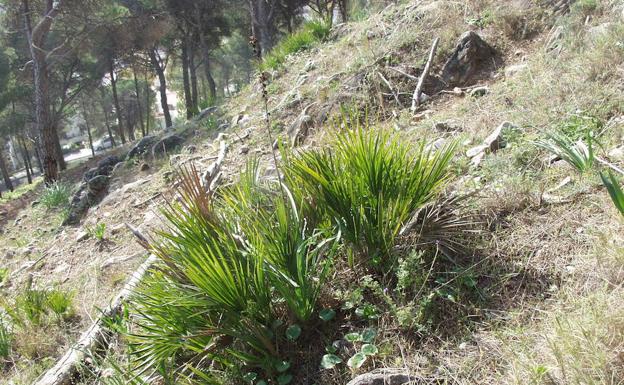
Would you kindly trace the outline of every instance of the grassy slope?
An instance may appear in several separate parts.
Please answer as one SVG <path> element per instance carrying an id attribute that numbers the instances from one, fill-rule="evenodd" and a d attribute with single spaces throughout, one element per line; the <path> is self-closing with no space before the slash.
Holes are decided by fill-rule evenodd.
<path id="1" fill-rule="evenodd" d="M 287 70 L 276 73 L 268 86 L 274 126 L 287 126 L 304 109 L 315 118 L 328 110 L 336 114 L 339 101 L 368 108 L 369 114 L 378 116 L 379 124 L 399 130 L 406 141 L 449 136 L 432 128 L 436 122 L 449 121 L 460 129 L 466 149 L 478 143 L 503 121 L 511 121 L 519 128 L 506 135 L 510 146 L 486 157 L 480 168 L 469 167 L 466 158 L 457 159 L 458 177 L 457 190 L 478 190 L 470 204 L 484 221 L 483 232 L 466 258 L 474 263 L 470 273 L 477 277 L 484 301 L 452 322 L 441 324 L 415 339 L 391 331 L 393 324 L 386 324 L 387 354 L 366 368 L 407 366 L 416 374 L 439 376 L 458 383 L 590 383 L 615 384 L 624 381 L 621 353 L 624 343 L 621 303 L 624 249 L 622 222 L 596 176 L 581 177 L 566 165 L 547 166 L 544 162 L 548 155 L 536 149 L 531 142 L 580 111 L 596 116 L 604 125 L 600 140 L 605 152 L 622 144 L 622 69 L 624 29 L 615 2 L 603 2 L 594 9 L 591 2 L 579 2 L 569 15 L 558 19 L 550 15 L 547 8 L 526 10 L 520 2 L 479 1 L 466 3 L 440 2 L 392 6 L 365 21 L 336 27 L 339 39 L 293 58 L 286 64 Z M 506 67 L 526 63 L 526 70 L 505 77 L 504 66 L 479 83 L 490 85 L 490 93 L 481 98 L 441 95 L 422 108 L 430 111 L 417 119 L 386 97 L 380 104 L 379 90 L 386 92 L 375 71 L 383 72 L 403 92 L 411 92 L 415 83 L 384 69 L 383 60 L 403 69 L 422 64 L 432 38 L 441 36 L 441 45 L 433 68 L 438 71 L 460 33 L 473 27 L 476 19 L 482 20 L 479 33 L 500 51 Z M 263 130 L 257 93 L 249 89 L 230 103 L 231 111 L 249 114 L 252 120 L 245 124 Z M 304 145 L 316 145 L 331 139 L 331 128 L 316 126 Z M 545 193 L 569 175 L 573 181 L 553 194 L 563 203 L 544 199 Z M 546 49 L 552 26 L 560 26 L 563 33 L 554 51 Z M 325 375 L 323 383 L 342 383 L 348 378 Z M 595 27 L 609 22 L 609 34 L 597 35 Z"/>
<path id="2" fill-rule="evenodd" d="M 406 141 L 461 135 L 465 149 L 478 143 L 502 121 L 509 120 L 521 128 L 509 135 L 509 147 L 487 156 L 479 168 L 471 168 L 463 155 L 456 159 L 458 177 L 454 188 L 479 191 L 469 203 L 471 212 L 483 219 L 483 233 L 470 241 L 464 260 L 467 273 L 476 278 L 482 301 L 465 306 L 439 302 L 439 311 L 448 321 L 433 324 L 424 332 L 409 334 L 398 332 L 388 316 L 378 320 L 386 343 L 381 349 L 383 353 L 362 369 L 408 366 L 414 374 L 439 377 L 458 383 L 589 383 L 612 384 L 623 382 L 621 352 L 624 340 L 621 305 L 624 255 L 623 224 L 596 177 L 581 178 L 566 166 L 546 167 L 542 161 L 547 155 L 534 148 L 531 141 L 580 109 L 591 113 L 608 123 L 600 141 L 607 150 L 623 143 L 622 123 L 612 123 L 622 112 L 622 41 L 624 34 L 618 11 L 607 0 L 595 10 L 575 8 L 571 15 L 555 20 L 544 10 L 534 8 L 529 12 L 517 1 L 480 0 L 461 4 L 448 1 L 408 2 L 390 7 L 363 20 L 336 27 L 332 41 L 288 59 L 283 70 L 275 71 L 268 87 L 273 133 L 282 132 L 304 110 L 315 120 L 338 114 L 340 102 L 367 109 L 379 124 L 398 131 Z M 490 86 L 490 93 L 481 98 L 439 95 L 421 109 L 430 111 L 417 119 L 380 92 L 387 92 L 378 71 L 403 92 L 412 92 L 416 82 L 385 68 L 384 62 L 409 72 L 422 63 L 434 37 L 442 38 L 433 70 L 439 70 L 458 37 L 464 30 L 480 28 L 478 32 L 499 50 L 507 66 L 526 62 L 527 70 L 505 78 L 503 67 L 481 82 Z M 224 171 L 234 179 L 246 158 L 240 154 L 242 146 L 270 161 L 258 88 L 251 85 L 223 107 L 231 115 L 239 114 L 249 117 L 229 130 L 232 135 L 251 131 L 250 138 L 233 146 L 228 154 Z M 109 292 L 125 272 L 99 272 L 98 262 L 120 250 L 94 252 L 93 267 L 71 278 L 67 286 L 78 289 L 78 298 L 88 298 L 94 293 Z M 140 217 L 151 208 L 112 205 L 93 212 L 87 223 L 106 222 L 109 229 L 125 219 L 140 225 Z M 325 143 L 332 138 L 332 127 L 316 123 L 303 145 L 312 146 Z M 154 192 L 169 188 L 163 167 L 134 200 L 148 199 Z M 546 52 L 545 46 L 551 24 L 562 25 L 561 53 Z M 574 181 L 555 193 L 567 203 L 552 204 L 543 199 L 543 193 L 568 175 Z M 346 371 L 319 374 L 318 383 L 343 385 L 352 374 Z M 590 27 L 609 21 L 613 23 L 610 35 L 596 39 L 589 38 Z M 452 135 L 434 130 L 434 123 L 448 120 L 461 129 Z M 37 245 L 42 251 L 51 247 L 55 233 L 51 229 Z M 44 272 L 53 270 L 58 262 L 54 258 L 36 279 L 49 284 Z M 91 301 L 79 304 L 86 320 L 93 313 Z M 29 208 L 25 221 L 37 222 L 43 214 Z M 75 249 L 73 238 L 80 229 L 70 229 L 64 239 Z M 119 235 L 110 238 L 120 245 L 132 243 L 129 237 Z M 16 237 L 11 246 L 20 247 L 18 226 L 6 235 Z M 215 150 L 208 145 L 199 149 L 200 156 Z M 317 362 L 310 362 L 308 370 L 317 376 Z M 75 263 L 90 263 L 89 254 Z M 526 36 L 518 36 L 517 30 L 526 30 Z M 401 100 L 408 106 L 408 95 Z"/>

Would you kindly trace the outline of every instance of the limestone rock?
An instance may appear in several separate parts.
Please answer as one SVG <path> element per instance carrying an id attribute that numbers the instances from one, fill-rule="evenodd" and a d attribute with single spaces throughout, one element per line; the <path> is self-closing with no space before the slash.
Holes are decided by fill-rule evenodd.
<path id="1" fill-rule="evenodd" d="M 512 77 L 522 72 L 528 68 L 528 65 L 525 63 L 522 63 L 518 64 L 512 65 L 506 68 L 505 69 L 504 74 L 505 72 L 505 77 Z"/>
<path id="2" fill-rule="evenodd" d="M 184 138 L 176 134 L 172 134 L 164 137 L 160 140 L 155 143 L 152 148 L 152 155 L 155 157 L 169 152 L 180 146 L 184 143 Z"/>
<path id="3" fill-rule="evenodd" d="M 495 54 L 495 50 L 476 33 L 473 31 L 467 31 L 461 35 L 459 41 L 452 54 L 446 62 L 442 70 L 442 78 L 444 82 L 451 86 L 462 85 L 469 83 L 479 70 L 490 63 L 492 58 Z"/>
<path id="4" fill-rule="evenodd" d="M 140 140 L 132 147 L 127 156 L 127 159 L 131 159 L 137 156 L 142 155 L 147 152 L 152 145 L 158 141 L 157 136 L 149 135 L 144 137 Z"/>

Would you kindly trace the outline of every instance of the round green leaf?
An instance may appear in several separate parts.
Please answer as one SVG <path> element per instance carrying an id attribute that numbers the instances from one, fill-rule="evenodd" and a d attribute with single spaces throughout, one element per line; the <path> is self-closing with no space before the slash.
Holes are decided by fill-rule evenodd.
<path id="1" fill-rule="evenodd" d="M 275 366 L 276 369 L 279 373 L 283 373 L 284 372 L 290 368 L 290 362 L 288 361 L 279 361 Z"/>
<path id="2" fill-rule="evenodd" d="M 293 376 L 289 374 L 281 374 L 277 379 L 277 381 L 278 385 L 285 385 L 289 384 L 292 380 Z"/>
<path id="3" fill-rule="evenodd" d="M 361 333 L 353 332 L 351 333 L 349 333 L 344 336 L 345 340 L 349 341 L 350 342 L 360 341 L 362 338 L 363 337 L 359 334 Z"/>
<path id="4" fill-rule="evenodd" d="M 294 341 L 300 336 L 301 332 L 302 331 L 300 326 L 296 324 L 289 326 L 286 331 L 286 335 L 287 337 L 290 341 Z"/>
<path id="5" fill-rule="evenodd" d="M 321 367 L 324 369 L 329 369 L 333 368 L 338 364 L 342 362 L 341 358 L 334 354 L 325 354 L 322 358 L 321 363 Z"/>
<path id="6" fill-rule="evenodd" d="M 333 309 L 322 309 L 319 314 L 319 318 L 324 321 L 327 322 L 331 320 L 335 317 L 336 313 Z"/>
<path id="7" fill-rule="evenodd" d="M 376 330 L 374 329 L 366 329 L 362 334 L 362 338 L 361 340 L 366 343 L 372 343 L 374 340 L 377 334 Z"/>
<path id="8" fill-rule="evenodd" d="M 359 368 L 363 365 L 367 358 L 368 357 L 364 354 L 360 352 L 361 353 L 357 353 L 350 358 L 347 362 L 347 365 L 351 368 L 355 369 Z"/>
<path id="9" fill-rule="evenodd" d="M 361 351 L 364 355 L 369 356 L 370 356 L 374 355 L 378 353 L 378 349 L 375 345 L 368 343 L 369 344 L 364 344 L 361 349 Z"/>

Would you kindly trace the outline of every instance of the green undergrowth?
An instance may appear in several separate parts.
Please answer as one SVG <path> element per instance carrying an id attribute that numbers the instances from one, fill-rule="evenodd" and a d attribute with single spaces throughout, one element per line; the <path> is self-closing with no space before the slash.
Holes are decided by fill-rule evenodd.
<path id="1" fill-rule="evenodd" d="M 298 152 L 282 149 L 283 161 L 280 167 L 284 182 L 264 178 L 258 162 L 251 160 L 239 181 L 212 194 L 204 189 L 194 168 L 180 170 L 180 201 L 164 207 L 163 214 L 170 226 L 158 234 L 158 241 L 144 245 L 161 260 L 139 287 L 124 319 L 110 323 L 123 334 L 128 347 L 128 365 L 115 378 L 135 379 L 145 375 L 170 383 L 231 383 L 278 384 L 299 383 L 309 372 L 323 369 L 323 375 L 344 377 L 352 370 L 359 370 L 391 352 L 379 335 L 380 322 L 392 322 L 409 335 L 417 336 L 441 322 L 446 304 L 478 302 L 477 283 L 471 272 L 451 262 L 458 239 L 469 223 L 458 211 L 459 199 L 441 196 L 450 176 L 448 171 L 455 144 L 433 152 L 423 143 L 413 147 L 399 141 L 394 134 L 344 121 L 348 125 L 328 149 Z"/>
<path id="2" fill-rule="evenodd" d="M 331 27 L 327 22 L 321 21 L 309 21 L 304 24 L 299 31 L 297 31 L 281 40 L 269 53 L 265 55 L 260 66 L 260 70 L 277 70 L 283 65 L 289 55 L 311 48 L 314 44 L 326 40 L 329 36 Z"/>

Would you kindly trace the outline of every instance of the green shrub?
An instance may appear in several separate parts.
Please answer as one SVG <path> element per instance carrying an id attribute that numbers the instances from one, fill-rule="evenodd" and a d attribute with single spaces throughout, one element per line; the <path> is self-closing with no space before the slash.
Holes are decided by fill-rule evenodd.
<path id="1" fill-rule="evenodd" d="M 15 303 L 15 310 L 17 317 L 13 317 L 17 321 L 23 322 L 23 316 L 34 325 L 40 325 L 46 313 L 47 298 L 47 294 L 46 290 L 28 289 L 24 291 L 24 292 L 17 296 Z"/>
<path id="2" fill-rule="evenodd" d="M 93 237 L 99 241 L 101 241 L 104 239 L 106 228 L 106 224 L 104 223 L 99 223 L 92 227 L 87 227 L 86 230 L 89 235 L 89 236 Z"/>
<path id="3" fill-rule="evenodd" d="M 70 318 L 73 314 L 73 294 L 57 289 L 55 289 L 48 292 L 47 295 L 46 302 L 47 308 L 51 310 L 57 317 L 62 318 Z"/>
<path id="4" fill-rule="evenodd" d="M 535 144 L 562 159 L 577 169 L 580 173 L 584 173 L 592 169 L 595 158 L 593 148 L 593 140 L 590 132 L 586 137 L 587 144 L 582 140 L 575 141 L 569 136 L 561 132 L 554 131 L 547 134 L 547 140 L 536 140 Z"/>
<path id="5" fill-rule="evenodd" d="M 432 201 L 443 187 L 448 177 L 447 168 L 456 147 L 454 142 L 435 152 L 426 149 L 424 141 L 415 146 L 400 141 L 396 136 L 384 131 L 363 128 L 352 119 L 348 124 L 353 128 L 339 135 L 332 149 L 315 150 L 288 157 L 286 173 L 292 184 L 303 186 L 316 209 L 333 219 L 341 229 L 344 237 L 360 254 L 371 259 L 375 265 L 393 266 L 396 261 L 391 255 L 391 250 L 401 229 L 416 211 Z"/>
<path id="6" fill-rule="evenodd" d="M 44 205 L 48 209 L 63 207 L 69 206 L 69 198 L 71 194 L 71 190 L 69 186 L 61 182 L 57 182 L 52 185 L 47 187 L 46 187 L 40 198 L 40 203 Z"/>
<path id="7" fill-rule="evenodd" d="M 251 163 L 237 184 L 224 188 L 216 199 L 203 188 L 198 173 L 193 169 L 181 171 L 179 202 L 168 206 L 162 211 L 170 230 L 159 233 L 160 240 L 148 247 L 162 261 L 139 287 L 131 308 L 136 331 L 128 334 L 135 371 L 167 372 L 171 379 L 186 377 L 202 382 L 211 376 L 207 367 L 211 360 L 261 368 L 266 379 L 286 375 L 287 366 L 278 354 L 278 346 L 288 342 L 287 333 L 293 340 L 293 327 L 286 328 L 291 318 L 306 322 L 315 310 L 319 293 L 331 265 L 331 258 L 336 249 L 335 237 L 324 240 L 321 233 L 307 227 L 287 189 L 259 184 L 257 163 Z"/>
<path id="8" fill-rule="evenodd" d="M 7 359 L 11 352 L 12 339 L 12 335 L 6 320 L 0 317 L 0 359 Z"/>
<path id="9" fill-rule="evenodd" d="M 317 42 L 326 40 L 330 34 L 331 27 L 328 23 L 321 21 L 311 21 L 305 23 L 300 30 L 282 39 L 264 58 L 260 68 L 263 70 L 273 69 L 272 70 L 278 69 L 285 61 L 288 56 L 310 48 Z"/>

